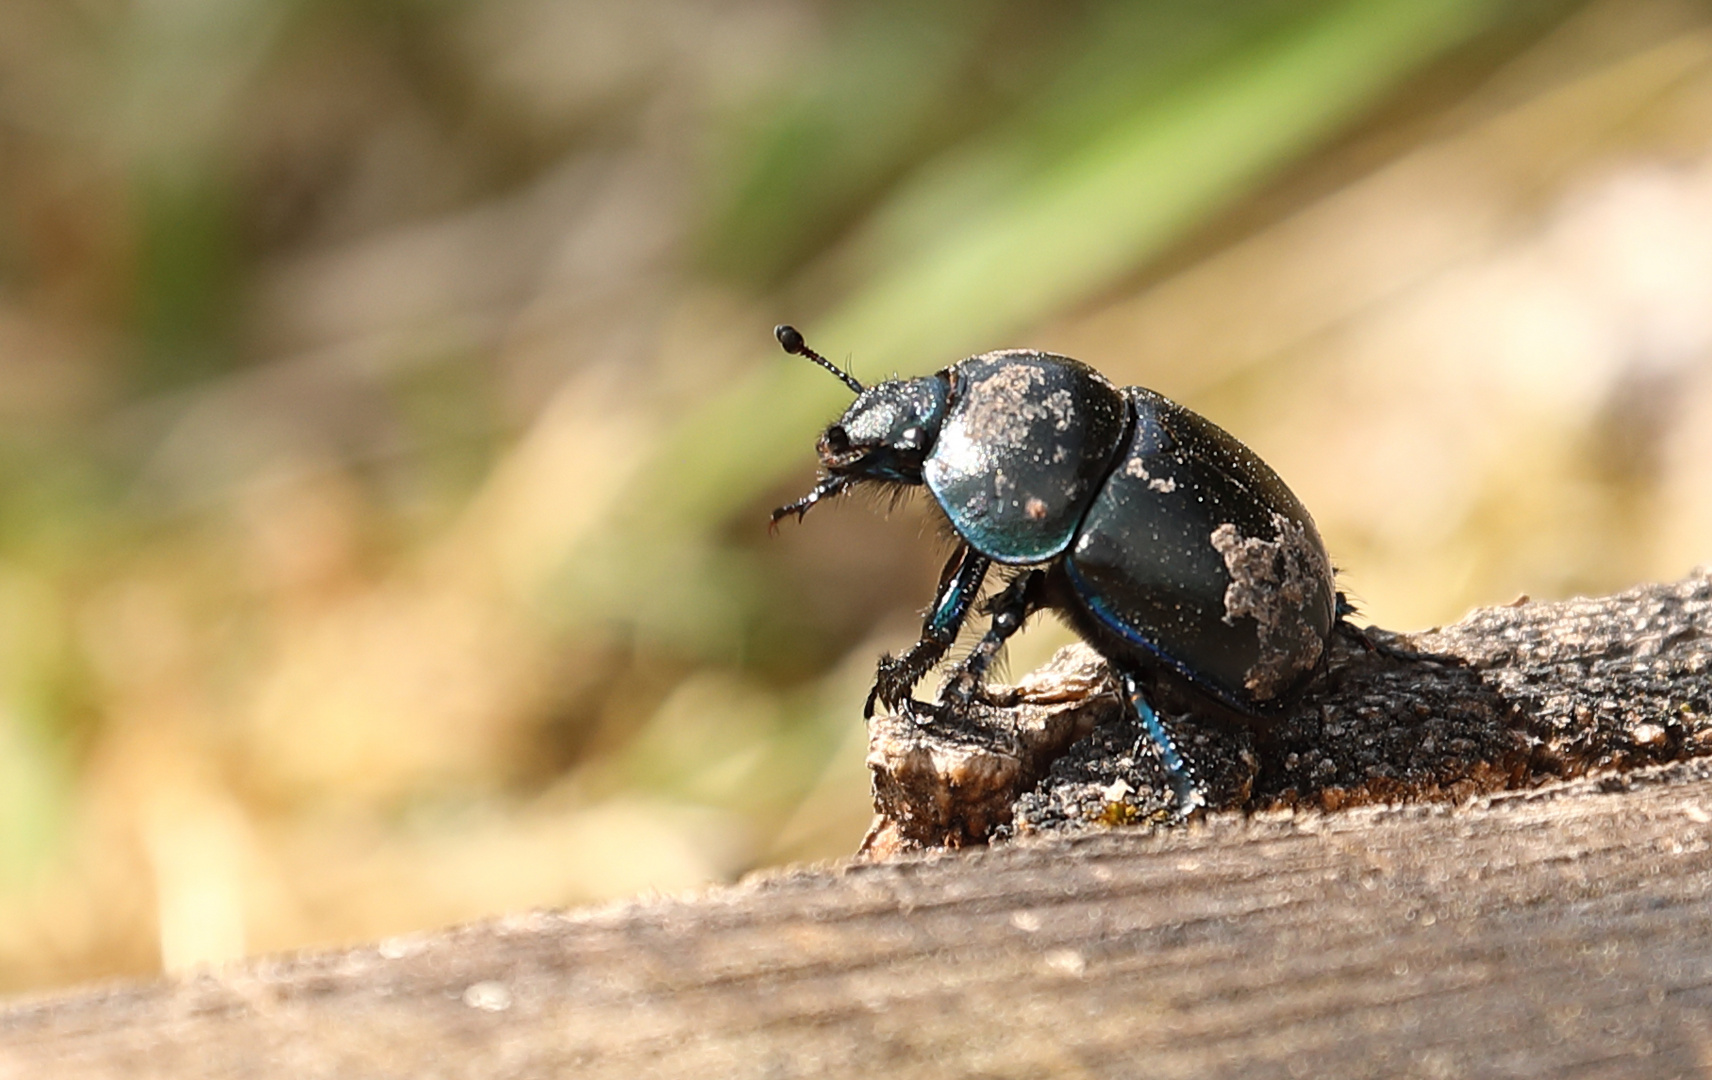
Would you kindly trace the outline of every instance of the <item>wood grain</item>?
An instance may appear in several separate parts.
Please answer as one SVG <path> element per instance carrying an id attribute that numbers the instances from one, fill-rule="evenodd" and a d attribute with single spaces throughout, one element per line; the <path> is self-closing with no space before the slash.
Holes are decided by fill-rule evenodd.
<path id="1" fill-rule="evenodd" d="M 1195 748 L 1208 773 L 1222 761 L 1246 779 L 1225 789 L 1239 806 L 1174 829 L 1100 826 L 1105 776 L 1146 778 L 1099 716 L 1048 724 L 1026 709 L 1095 708 L 1097 677 L 1058 672 L 1056 689 L 1016 703 L 1006 742 L 945 741 L 924 774 L 949 784 L 896 788 L 922 814 L 916 839 L 976 843 L 970 811 L 954 831 L 932 817 L 973 791 L 985 829 L 1012 812 L 995 791 L 1033 817 L 1005 843 L 777 874 L 686 898 L 650 898 L 588 911 L 529 914 L 360 948 L 257 960 L 191 978 L 114 986 L 12 1004 L 0 1012 L 0 1078 L 851 1077 L 1692 1076 L 1712 1069 L 1712 759 L 1712 574 L 1589 601 L 1492 610 L 1417 641 L 1460 662 L 1427 666 L 1354 655 L 1266 745 L 1211 734 Z M 1026 769 L 1001 756 L 1057 755 Z M 1396 807 L 1371 804 L 1388 795 L 1424 800 Z M 1067 749 L 1065 731 L 1095 732 Z"/>
<path id="2" fill-rule="evenodd" d="M 1474 805 L 1215 818 L 1187 830 L 1125 831 L 776 876 L 684 899 L 652 899 L 587 912 L 531 914 L 356 950 L 263 960 L 194 978 L 15 1005 L 0 1016 L 0 1077 L 752 1077 L 1325 1076 L 1700 1076 L 1712 1060 L 1712 766 L 1696 761 Z"/>

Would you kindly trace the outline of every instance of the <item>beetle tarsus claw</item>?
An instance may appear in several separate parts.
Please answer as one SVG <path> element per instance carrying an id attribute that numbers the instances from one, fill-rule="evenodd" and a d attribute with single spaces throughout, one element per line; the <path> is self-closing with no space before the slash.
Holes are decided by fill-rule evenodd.
<path id="1" fill-rule="evenodd" d="M 901 656 L 883 655 L 877 665 L 875 680 L 865 705 L 865 718 L 872 718 L 876 704 L 902 716 L 914 716 L 916 711 L 937 714 L 936 706 L 914 700 L 911 695 L 915 686 L 943 654 L 943 647 L 930 640 L 919 641 Z"/>
<path id="2" fill-rule="evenodd" d="M 1180 824 L 1187 821 L 1206 808 L 1207 803 L 1205 797 L 1198 787 L 1191 784 L 1174 789 L 1174 798 L 1168 812 L 1170 821 Z"/>
<path id="3" fill-rule="evenodd" d="M 970 671 L 962 670 L 953 675 L 942 687 L 939 697 L 939 705 L 954 712 L 966 710 L 972 704 L 989 702 L 986 685 Z"/>
<path id="4" fill-rule="evenodd" d="M 925 727 L 941 718 L 942 711 L 939 705 L 908 697 L 900 705 L 898 711 L 900 715 L 909 720 L 917 727 Z"/>

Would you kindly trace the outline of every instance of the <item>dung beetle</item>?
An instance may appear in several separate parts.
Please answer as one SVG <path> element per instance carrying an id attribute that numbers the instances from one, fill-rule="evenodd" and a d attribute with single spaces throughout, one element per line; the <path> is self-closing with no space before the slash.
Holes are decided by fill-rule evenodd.
<path id="1" fill-rule="evenodd" d="M 856 392 L 856 401 L 817 441 L 821 477 L 806 497 L 772 512 L 772 521 L 803 515 L 818 502 L 862 483 L 926 486 L 959 541 L 945 567 L 918 641 L 900 657 L 882 656 L 864 712 L 871 717 L 876 703 L 917 718 L 965 705 L 984 693 L 984 675 L 1005 642 L 1036 611 L 1053 610 L 1106 659 L 1136 717 L 1156 742 L 1181 813 L 1200 805 L 1194 779 L 1154 709 L 1162 694 L 1256 723 L 1276 716 L 1324 664 L 1332 634 L 1346 610 L 1312 517 L 1274 471 L 1244 445 L 1212 422 L 1146 388 L 1117 386 L 1077 359 L 1034 351 L 1006 350 L 971 357 L 927 377 L 887 380 L 867 388 L 808 347 L 795 328 L 781 324 L 774 333 L 785 350 L 820 364 Z M 952 646 L 993 564 L 1017 569 L 983 606 L 991 625 L 972 651 L 951 668 L 936 706 L 912 700 L 911 691 Z"/>

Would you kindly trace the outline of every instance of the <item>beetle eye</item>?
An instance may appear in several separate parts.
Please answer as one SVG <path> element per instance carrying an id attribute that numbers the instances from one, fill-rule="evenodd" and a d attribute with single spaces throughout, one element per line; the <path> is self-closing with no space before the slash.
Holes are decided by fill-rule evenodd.
<path id="1" fill-rule="evenodd" d="M 824 440 L 826 447 L 835 454 L 843 454 L 848 452 L 851 448 L 848 436 L 845 430 L 840 425 L 834 425 L 829 427 L 825 433 Z"/>

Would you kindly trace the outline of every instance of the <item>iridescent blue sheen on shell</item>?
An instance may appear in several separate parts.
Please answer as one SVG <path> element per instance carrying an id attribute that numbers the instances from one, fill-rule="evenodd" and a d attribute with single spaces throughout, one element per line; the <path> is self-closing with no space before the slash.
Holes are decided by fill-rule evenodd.
<path id="1" fill-rule="evenodd" d="M 1068 547 L 1092 501 L 1126 428 L 1128 407 L 1121 392 L 1096 371 L 1072 359 L 1037 352 L 1005 351 L 970 358 L 951 370 L 951 406 L 924 469 L 925 483 L 959 534 L 979 551 L 1004 564 L 1030 564 L 1052 559 Z"/>

